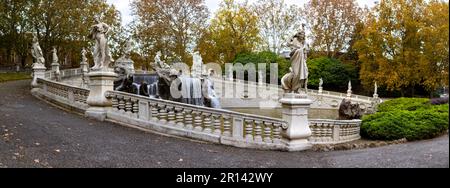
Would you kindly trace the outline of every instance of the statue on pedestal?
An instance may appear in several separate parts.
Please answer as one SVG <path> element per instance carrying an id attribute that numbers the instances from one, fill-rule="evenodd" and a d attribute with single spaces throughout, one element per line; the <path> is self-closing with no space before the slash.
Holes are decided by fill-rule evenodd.
<path id="1" fill-rule="evenodd" d="M 302 28 L 289 42 L 288 46 L 292 48 L 291 57 L 291 64 L 290 73 L 286 74 L 282 79 L 282 86 L 286 93 L 299 93 L 301 88 L 306 88 L 307 81 L 309 74 L 307 65 L 306 61 L 307 59 L 306 55 L 307 51 L 305 43 L 305 28 L 304 30 L 305 25 L 303 24 Z"/>
<path id="2" fill-rule="evenodd" d="M 192 76 L 195 77 L 201 77 L 203 72 L 204 72 L 203 67 L 202 57 L 201 56 L 198 51 L 194 53 L 193 54 L 193 59 L 192 72 Z"/>
<path id="3" fill-rule="evenodd" d="M 39 44 L 38 38 L 36 33 L 33 33 L 32 47 L 31 52 L 32 55 L 35 60 L 34 65 L 33 63 L 33 68 L 39 67 L 37 68 L 45 68 L 45 61 L 42 50 Z"/>
<path id="4" fill-rule="evenodd" d="M 91 39 L 95 40 L 96 42 L 93 55 L 94 59 L 94 67 L 92 67 L 92 70 L 108 70 L 110 63 L 114 61 L 113 60 L 110 53 L 109 48 L 107 44 L 107 40 L 106 36 L 110 33 L 110 28 L 106 23 L 100 22 L 98 18 L 95 18 L 96 24 L 91 27 L 91 30 L 90 35 Z"/>

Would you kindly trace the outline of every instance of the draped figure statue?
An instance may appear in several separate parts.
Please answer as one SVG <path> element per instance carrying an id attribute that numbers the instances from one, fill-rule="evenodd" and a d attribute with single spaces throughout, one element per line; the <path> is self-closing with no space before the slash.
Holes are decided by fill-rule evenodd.
<path id="1" fill-rule="evenodd" d="M 44 66 L 45 62 L 45 61 L 42 50 L 39 44 L 38 38 L 36 33 L 33 33 L 32 47 L 31 52 L 32 55 L 35 60 L 35 64 L 34 62 L 33 67 L 38 66 Z"/>
<path id="2" fill-rule="evenodd" d="M 305 43 L 305 38 L 304 24 L 302 28 L 291 40 L 288 45 L 292 48 L 291 57 L 291 64 L 290 73 L 286 74 L 282 79 L 282 86 L 286 93 L 299 93 L 301 88 L 306 88 L 306 86 L 309 74 L 307 65 L 306 61 L 307 59 L 306 54 L 307 56 L 307 51 Z"/>
<path id="3" fill-rule="evenodd" d="M 109 48 L 107 44 L 107 40 L 106 36 L 110 31 L 110 27 L 106 24 L 102 22 L 100 22 L 98 18 L 95 18 L 96 24 L 91 27 L 90 38 L 96 41 L 96 43 L 94 49 L 93 58 L 94 56 L 94 67 L 92 67 L 92 70 L 104 70 L 108 69 L 109 65 L 113 60 L 110 53 Z"/>

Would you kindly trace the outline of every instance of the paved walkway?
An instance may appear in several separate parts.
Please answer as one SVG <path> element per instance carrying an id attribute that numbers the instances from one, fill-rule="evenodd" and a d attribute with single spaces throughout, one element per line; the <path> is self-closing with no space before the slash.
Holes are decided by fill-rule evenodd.
<path id="1" fill-rule="evenodd" d="M 292 153 L 243 149 L 218 145 L 194 142 L 176 138 L 171 138 L 127 128 L 110 123 L 87 120 L 81 116 L 65 112 L 36 99 L 30 95 L 29 81 L 17 81 L 0 84 L 0 167 L 164 167 L 289 167 L 432 167 L 449 167 L 449 136 L 444 136 L 437 139 L 385 147 L 350 151 L 320 152 L 300 152 Z"/>

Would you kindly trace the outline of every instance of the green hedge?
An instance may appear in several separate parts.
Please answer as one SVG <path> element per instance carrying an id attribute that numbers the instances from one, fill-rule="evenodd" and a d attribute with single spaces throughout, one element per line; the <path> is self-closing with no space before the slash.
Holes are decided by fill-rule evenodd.
<path id="1" fill-rule="evenodd" d="M 388 101 L 380 105 L 379 110 L 376 114 L 364 116 L 361 128 L 361 135 L 366 138 L 380 140 L 395 140 L 405 138 L 411 141 L 433 138 L 443 134 L 449 127 L 449 104 L 441 105 L 431 105 L 428 99 L 420 99 L 412 98 L 410 99 L 402 98 L 394 100 Z"/>

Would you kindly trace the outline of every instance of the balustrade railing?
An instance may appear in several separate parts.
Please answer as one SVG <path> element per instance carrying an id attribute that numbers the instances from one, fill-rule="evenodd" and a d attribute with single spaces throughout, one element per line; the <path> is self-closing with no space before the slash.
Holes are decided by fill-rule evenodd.
<path id="1" fill-rule="evenodd" d="M 106 95 L 112 102 L 112 113 L 124 115 L 128 117 L 162 124 L 200 133 L 213 134 L 222 137 L 230 137 L 250 143 L 270 143 L 279 144 L 282 138 L 281 133 L 283 129 L 287 129 L 287 123 L 282 120 L 266 117 L 248 114 L 239 113 L 225 110 L 208 108 L 191 105 L 169 101 L 144 97 L 121 92 L 112 91 L 108 91 Z"/>
<path id="2" fill-rule="evenodd" d="M 309 140 L 313 143 L 320 144 L 334 144 L 339 143 L 348 142 L 360 139 L 360 130 L 361 120 L 310 120 L 310 126 L 312 133 L 312 135 Z"/>
<path id="3" fill-rule="evenodd" d="M 74 107 L 84 110 L 85 107 L 81 107 L 77 104 L 87 105 L 87 103 L 86 102 L 90 91 L 87 89 L 77 87 L 68 85 L 63 83 L 53 81 L 46 79 L 38 79 L 38 82 L 42 89 L 45 94 L 50 94 L 61 99 L 68 104 Z"/>

